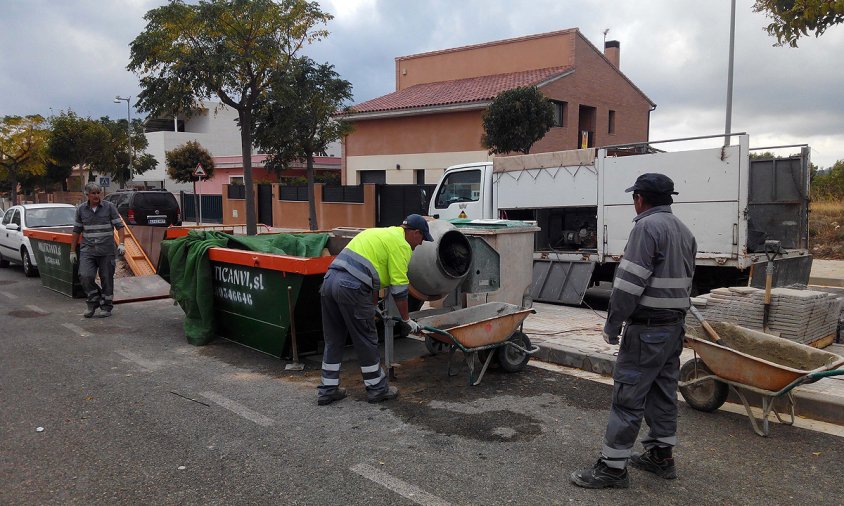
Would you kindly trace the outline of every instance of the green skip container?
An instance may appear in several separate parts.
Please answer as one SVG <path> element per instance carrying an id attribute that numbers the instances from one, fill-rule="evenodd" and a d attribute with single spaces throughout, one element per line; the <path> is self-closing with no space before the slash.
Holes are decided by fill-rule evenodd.
<path id="1" fill-rule="evenodd" d="M 78 266 L 71 263 L 69 256 L 73 229 L 66 227 L 51 229 L 27 229 L 24 234 L 29 238 L 34 252 L 41 281 L 44 287 L 74 298 L 84 298 L 85 294 L 79 281 L 78 272 Z"/>

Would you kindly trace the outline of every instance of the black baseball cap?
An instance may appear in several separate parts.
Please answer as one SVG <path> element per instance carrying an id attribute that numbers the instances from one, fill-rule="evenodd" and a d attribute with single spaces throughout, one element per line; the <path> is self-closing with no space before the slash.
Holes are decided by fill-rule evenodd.
<path id="1" fill-rule="evenodd" d="M 679 193 L 674 190 L 674 184 L 672 180 L 663 174 L 655 173 L 646 173 L 639 176 L 633 186 L 626 189 L 625 192 L 645 192 L 657 194 L 676 195 Z"/>
<path id="2" fill-rule="evenodd" d="M 423 239 L 426 241 L 434 241 L 429 231 L 428 222 L 421 216 L 417 214 L 411 214 L 403 221 L 402 225 L 410 229 L 419 230 L 423 235 Z"/>

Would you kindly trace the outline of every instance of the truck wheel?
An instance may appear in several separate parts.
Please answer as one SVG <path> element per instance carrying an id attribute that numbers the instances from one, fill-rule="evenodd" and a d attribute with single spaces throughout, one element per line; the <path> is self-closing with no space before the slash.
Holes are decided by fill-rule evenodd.
<path id="1" fill-rule="evenodd" d="M 507 372 L 519 372 L 524 368 L 530 359 L 530 355 L 527 354 L 510 345 L 505 345 L 497 349 L 497 356 L 499 365 Z M 525 349 L 531 349 L 531 343 L 527 335 L 520 331 L 516 331 L 510 336 L 509 341 L 514 343 Z"/>
<path id="2" fill-rule="evenodd" d="M 21 253 L 21 257 L 22 261 L 23 271 L 26 277 L 34 277 L 37 273 L 37 269 L 32 264 L 30 256 L 27 250 L 23 249 Z"/>
<path id="3" fill-rule="evenodd" d="M 728 384 L 714 380 L 706 380 L 690 385 L 679 387 L 680 392 L 688 404 L 696 410 L 707 412 L 715 411 L 723 405 L 727 398 L 729 391 Z M 680 369 L 679 382 L 687 382 L 703 376 L 712 375 L 711 371 L 706 367 L 702 359 L 696 358 L 685 363 Z"/>

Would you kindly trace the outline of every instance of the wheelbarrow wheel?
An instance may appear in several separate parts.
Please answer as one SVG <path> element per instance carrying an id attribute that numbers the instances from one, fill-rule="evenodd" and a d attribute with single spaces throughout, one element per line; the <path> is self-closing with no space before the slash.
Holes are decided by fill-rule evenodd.
<path id="1" fill-rule="evenodd" d="M 530 359 L 530 355 L 523 352 L 512 346 L 505 345 L 497 349 L 497 354 L 498 362 L 502 369 L 508 372 L 519 372 L 524 368 Z M 531 343 L 527 335 L 520 331 L 516 331 L 510 336 L 509 341 L 513 342 L 521 347 L 525 349 L 531 349 Z"/>
<path id="2" fill-rule="evenodd" d="M 679 389 L 686 402 L 696 410 L 707 412 L 715 411 L 725 403 L 730 389 L 726 383 L 710 379 L 690 385 L 682 386 Z M 680 382 L 692 381 L 697 378 L 713 374 L 699 357 L 685 363 L 680 369 Z"/>
<path id="3" fill-rule="evenodd" d="M 440 341 L 435 339 L 429 335 L 425 335 L 425 344 L 426 348 L 431 355 L 435 355 L 443 352 L 448 350 L 448 345 Z"/>

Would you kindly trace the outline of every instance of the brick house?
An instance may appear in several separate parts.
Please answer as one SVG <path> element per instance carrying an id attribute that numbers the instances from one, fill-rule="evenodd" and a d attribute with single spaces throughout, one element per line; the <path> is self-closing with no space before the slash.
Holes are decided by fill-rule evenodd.
<path id="1" fill-rule="evenodd" d="M 343 183 L 352 185 L 367 182 L 400 184 L 437 182 L 444 169 L 450 165 L 488 160 L 490 156 L 481 144 L 483 112 L 499 92 L 522 86 L 535 86 L 552 101 L 555 111 L 555 126 L 531 148 L 531 153 L 619 144 L 648 140 L 650 112 L 657 106 L 619 70 L 620 46 L 617 41 L 607 41 L 603 53 L 574 28 L 565 30 L 401 57 L 395 59 L 396 91 L 353 106 L 343 118 L 353 123 L 355 131 L 345 138 L 342 159 Z"/>

